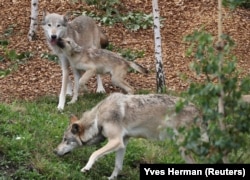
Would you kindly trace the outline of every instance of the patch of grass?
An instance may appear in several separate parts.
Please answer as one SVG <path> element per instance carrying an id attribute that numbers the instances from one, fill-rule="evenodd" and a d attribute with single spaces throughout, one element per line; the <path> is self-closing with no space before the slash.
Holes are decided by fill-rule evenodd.
<path id="1" fill-rule="evenodd" d="M 106 143 L 106 141 L 100 145 L 94 146 L 89 146 L 76 149 L 71 153 L 62 157 L 57 157 L 52 151 L 61 141 L 64 132 L 69 122 L 68 118 L 72 113 L 80 117 L 84 111 L 92 108 L 99 102 L 107 96 L 103 94 L 87 94 L 81 96 L 77 103 L 71 105 L 67 105 L 62 113 L 58 112 L 56 108 L 57 102 L 57 97 L 44 97 L 32 102 L 17 101 L 10 104 L 0 104 L 0 115 L 1 113 L 0 123 L 0 179 L 80 179 L 86 180 L 91 179 L 106 179 L 112 172 L 114 167 L 115 155 L 114 153 L 109 154 L 98 160 L 87 174 L 83 174 L 79 171 L 84 167 L 92 153 Z M 140 163 L 183 163 L 176 146 L 169 140 L 162 142 L 158 142 L 141 139 L 131 139 L 128 144 L 127 150 L 125 155 L 124 166 L 119 179 L 124 180 L 130 179 L 135 180 L 139 179 L 139 167 Z M 246 163 L 250 160 L 246 158 Z"/>
<path id="2" fill-rule="evenodd" d="M 0 104 L 0 112 L 1 116 L 0 123 L 0 179 L 87 179 L 106 179 L 113 172 L 115 155 L 114 153 L 107 155 L 99 160 L 87 174 L 83 174 L 79 171 L 87 162 L 91 154 L 102 145 L 84 147 L 76 149 L 71 153 L 62 157 L 57 157 L 52 151 L 61 141 L 63 133 L 69 122 L 68 118 L 72 113 L 80 117 L 84 111 L 92 108 L 100 101 L 107 96 L 103 94 L 86 94 L 80 98 L 78 102 L 72 105 L 67 105 L 62 113 L 58 112 L 56 108 L 57 102 L 57 97 L 43 97 L 33 102 L 24 102 L 20 101 L 9 104 Z M 169 144 L 153 142 L 141 139 L 130 139 L 124 161 L 124 168 L 120 175 L 119 179 L 139 179 L 139 167 L 140 163 L 181 162 L 177 151 Z"/>

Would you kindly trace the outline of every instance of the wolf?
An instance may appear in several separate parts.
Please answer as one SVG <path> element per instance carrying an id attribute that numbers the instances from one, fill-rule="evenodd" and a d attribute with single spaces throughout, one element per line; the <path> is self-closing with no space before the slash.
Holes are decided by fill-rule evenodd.
<path id="1" fill-rule="evenodd" d="M 82 46 L 86 48 L 105 48 L 108 44 L 108 39 L 106 35 L 102 31 L 95 23 L 94 20 L 89 17 L 85 16 L 79 16 L 69 22 L 69 14 L 62 15 L 55 13 L 50 13 L 44 10 L 43 14 L 42 25 L 45 35 L 48 44 L 50 48 L 59 58 L 62 71 L 62 84 L 60 93 L 59 97 L 58 110 L 63 110 L 65 105 L 66 97 L 66 92 L 69 88 L 71 94 L 71 84 L 69 81 L 69 62 L 67 57 L 62 53 L 61 48 L 58 47 L 57 44 L 58 39 L 68 37 L 72 38 L 77 43 Z M 80 76 L 79 72 L 74 68 L 72 68 L 73 73 L 74 77 L 74 87 L 73 91 L 76 95 L 78 90 L 79 85 L 78 84 Z M 99 75 L 97 75 L 97 92 L 105 92 L 101 79 Z M 69 104 L 77 101 L 77 97 L 73 96 Z"/>
<path id="2" fill-rule="evenodd" d="M 119 87 L 129 94 L 134 94 L 134 90 L 124 79 L 127 73 L 128 68 L 130 67 L 136 70 L 141 73 L 148 73 L 148 71 L 144 68 L 138 64 L 134 62 L 126 60 L 119 55 L 113 52 L 103 49 L 99 49 L 87 48 L 79 46 L 72 38 L 62 38 L 58 40 L 57 44 L 62 50 L 65 55 L 68 59 L 72 67 L 76 69 L 86 71 L 79 81 L 80 86 L 87 90 L 86 84 L 91 77 L 95 74 L 103 74 L 107 73 L 111 74 L 111 80 L 114 85 Z"/>
<path id="3" fill-rule="evenodd" d="M 180 127 L 184 126 L 188 127 L 195 124 L 199 125 L 200 112 L 194 105 L 190 103 L 185 106 L 180 112 L 176 113 L 176 103 L 183 100 L 181 98 L 164 94 L 132 95 L 117 93 L 113 93 L 100 102 L 90 110 L 84 112 L 80 120 L 78 120 L 76 116 L 71 116 L 69 125 L 64 134 L 62 142 L 56 147 L 54 151 L 58 156 L 62 156 L 68 153 L 77 147 L 88 145 L 97 144 L 107 139 L 108 141 L 106 145 L 92 153 L 86 165 L 81 170 L 81 172 L 89 171 L 93 165 L 98 159 L 107 154 L 112 152 L 116 152 L 115 165 L 114 169 L 109 179 L 113 179 L 117 177 L 122 168 L 126 147 L 130 138 L 142 138 L 160 140 L 165 140 L 168 136 L 166 129 L 167 128 L 173 129 L 175 131 Z M 185 154 L 185 149 L 180 147 L 181 154 L 187 163 L 193 163 L 195 162 L 191 156 Z"/>

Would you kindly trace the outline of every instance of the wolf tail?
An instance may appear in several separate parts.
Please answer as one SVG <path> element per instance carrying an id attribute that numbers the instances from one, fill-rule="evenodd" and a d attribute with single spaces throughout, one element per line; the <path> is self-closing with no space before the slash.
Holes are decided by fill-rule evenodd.
<path id="1" fill-rule="evenodd" d="M 104 49 L 109 45 L 109 41 L 107 35 L 105 35 L 103 31 L 99 28 L 100 36 L 100 44 L 102 49 Z"/>
<path id="2" fill-rule="evenodd" d="M 131 68 L 132 68 L 141 73 L 147 74 L 148 72 L 148 70 L 140 65 L 136 63 L 131 61 L 127 61 L 127 62 Z"/>

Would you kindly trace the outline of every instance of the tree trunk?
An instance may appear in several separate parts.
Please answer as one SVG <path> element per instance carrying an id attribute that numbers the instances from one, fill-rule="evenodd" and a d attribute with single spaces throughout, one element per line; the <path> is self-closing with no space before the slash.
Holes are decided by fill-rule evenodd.
<path id="1" fill-rule="evenodd" d="M 159 11 L 158 4 L 158 0 L 152 0 L 153 15 L 154 21 L 154 30 L 155 48 L 155 52 L 156 70 L 156 75 L 157 87 L 157 91 L 158 93 L 162 93 L 166 91 L 165 77 L 164 72 L 162 61 L 162 56 L 161 41 L 160 28 Z"/>
<path id="2" fill-rule="evenodd" d="M 220 119 L 219 117 L 219 122 L 221 131 L 224 131 L 226 127 L 223 121 L 225 113 L 224 106 L 224 96 L 225 96 L 223 87 L 223 83 L 221 77 L 221 70 L 223 65 L 224 57 L 224 52 L 223 54 L 224 48 L 224 43 L 222 37 L 222 0 L 218 0 L 218 41 L 216 46 L 219 54 L 219 76 L 218 81 L 219 85 L 221 85 L 222 89 L 221 87 L 220 96 L 218 102 L 218 110 L 221 115 Z M 223 162 L 225 163 L 229 163 L 227 155 L 224 155 L 223 158 Z"/>
<path id="3" fill-rule="evenodd" d="M 37 0 L 31 0 L 31 15 L 30 19 L 31 17 L 30 27 L 28 35 L 28 39 L 31 41 L 36 39 L 36 35 L 38 24 L 38 5 L 39 1 Z"/>

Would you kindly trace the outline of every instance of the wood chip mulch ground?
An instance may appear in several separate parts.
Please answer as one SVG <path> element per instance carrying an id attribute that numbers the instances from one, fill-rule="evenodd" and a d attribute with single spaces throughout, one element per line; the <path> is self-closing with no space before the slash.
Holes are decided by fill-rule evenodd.
<path id="1" fill-rule="evenodd" d="M 4 77 L 0 77 L 0 102 L 10 102 L 16 99 L 32 100 L 45 95 L 58 95 L 60 91 L 61 81 L 61 70 L 58 63 L 41 58 L 42 54 L 50 52 L 45 41 L 42 28 L 39 28 L 38 39 L 29 43 L 27 36 L 29 28 L 30 18 L 30 6 L 31 2 L 27 0 L 20 1 L 14 0 L 0 2 L 0 40 L 5 40 L 9 41 L 8 50 L 12 49 L 19 53 L 24 52 L 30 52 L 33 56 L 27 60 L 18 62 L 14 67 L 12 60 L 6 59 L 0 61 L 0 70 L 12 69 L 11 73 Z M 163 19 L 161 31 L 163 57 L 167 88 L 174 91 L 180 91 L 185 90 L 188 86 L 190 81 L 180 78 L 184 75 L 192 81 L 200 81 L 200 77 L 197 76 L 190 70 L 189 65 L 192 59 L 186 58 L 185 53 L 187 46 L 183 41 L 184 36 L 203 26 L 208 31 L 215 36 L 217 35 L 217 1 L 205 0 L 171 0 L 167 1 L 159 1 L 160 14 Z M 145 90 L 155 92 L 156 87 L 155 72 L 154 47 L 153 30 L 149 29 L 132 32 L 126 29 L 120 23 L 113 26 L 107 26 L 101 25 L 113 45 L 123 48 L 128 48 L 145 52 L 145 56 L 135 60 L 150 70 L 150 74 L 146 75 L 135 73 L 129 73 L 127 79 L 132 86 L 137 90 Z M 237 56 L 239 68 L 242 70 L 242 76 L 248 75 L 250 71 L 250 11 L 245 9 L 239 8 L 235 11 L 224 10 L 224 15 L 223 32 L 231 36 L 235 41 L 237 46 L 234 51 Z M 49 12 L 55 12 L 61 14 L 71 11 L 80 11 L 88 9 L 96 10 L 94 6 L 89 7 L 84 2 L 73 3 L 69 0 L 61 1 L 51 0 L 49 1 L 39 0 L 39 19 L 42 19 L 42 11 L 45 7 Z M 121 0 L 126 10 L 135 11 L 141 11 L 145 13 L 152 13 L 152 0 Z M 117 88 L 113 87 L 108 76 L 103 76 L 106 92 L 121 91 Z M 95 78 L 92 78 L 89 87 L 93 93 L 96 88 L 96 83 Z M 6 54 L 6 49 L 0 47 L 0 56 Z"/>

